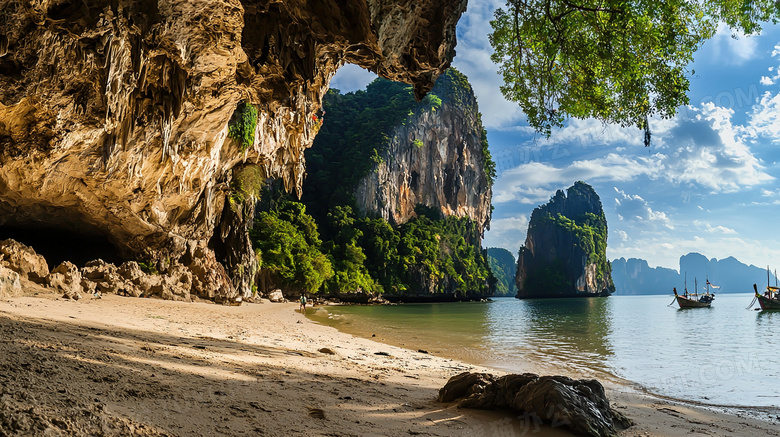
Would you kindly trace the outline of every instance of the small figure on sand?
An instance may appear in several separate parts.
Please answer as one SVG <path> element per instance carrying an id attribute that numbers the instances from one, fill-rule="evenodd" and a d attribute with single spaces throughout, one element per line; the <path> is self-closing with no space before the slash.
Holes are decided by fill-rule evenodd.
<path id="1" fill-rule="evenodd" d="M 305 296 L 306 295 L 301 295 L 300 302 L 300 309 L 301 313 L 305 313 L 307 300 Z"/>

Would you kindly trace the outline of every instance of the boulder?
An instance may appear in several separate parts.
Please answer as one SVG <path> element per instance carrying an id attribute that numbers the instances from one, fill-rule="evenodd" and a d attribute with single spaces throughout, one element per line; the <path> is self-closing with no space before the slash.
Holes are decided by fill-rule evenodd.
<path id="1" fill-rule="evenodd" d="M 67 294 L 81 293 L 83 291 L 82 282 L 82 276 L 77 266 L 70 262 L 66 261 L 57 266 L 48 276 L 47 281 L 49 286 Z"/>
<path id="2" fill-rule="evenodd" d="M 224 267 L 217 260 L 213 252 L 201 248 L 195 250 L 195 255 L 187 267 L 192 273 L 192 292 L 201 298 L 213 300 L 217 297 L 225 299 L 234 299 L 239 295 L 232 286 L 230 279 Z"/>
<path id="3" fill-rule="evenodd" d="M 62 298 L 66 299 L 79 300 L 83 297 L 80 293 L 71 291 L 65 291 L 63 295 L 62 294 Z"/>
<path id="4" fill-rule="evenodd" d="M 81 271 L 82 277 L 88 281 L 81 281 L 86 291 L 88 289 L 90 293 L 98 292 L 103 293 L 118 293 L 120 288 L 124 285 L 124 282 L 117 272 L 117 268 L 114 264 L 108 263 L 100 259 L 89 261 Z"/>
<path id="5" fill-rule="evenodd" d="M 153 288 L 159 285 L 161 281 L 159 275 L 154 275 L 145 273 L 137 262 L 133 261 L 128 261 L 119 266 L 117 273 L 123 280 L 122 285 L 116 289 L 118 294 L 135 297 L 144 296 L 150 296 L 154 293 Z"/>
<path id="6" fill-rule="evenodd" d="M 285 299 L 281 290 L 280 289 L 276 289 L 272 291 L 267 296 L 269 301 L 275 303 L 280 303 L 285 301 Z"/>
<path id="7" fill-rule="evenodd" d="M 30 247 L 11 239 L 0 241 L 0 264 L 18 273 L 24 278 L 40 284 L 44 284 L 49 273 L 49 267 L 44 257 L 38 254 Z"/>
<path id="8" fill-rule="evenodd" d="M 151 293 L 167 300 L 187 301 L 191 301 L 190 292 L 193 282 L 193 276 L 191 271 L 180 264 L 176 264 L 170 268 L 166 274 L 159 276 L 159 283 L 151 288 Z"/>
<path id="9" fill-rule="evenodd" d="M 22 290 L 19 273 L 5 267 L 0 266 L 0 297 L 5 297 L 18 295 Z"/>
<path id="10" fill-rule="evenodd" d="M 100 259 L 87 262 L 84 268 L 81 269 L 81 273 L 83 277 L 96 282 L 113 279 L 111 278 L 116 272 L 117 269 L 115 265 L 106 262 Z"/>
<path id="11" fill-rule="evenodd" d="M 631 420 L 611 408 L 602 385 L 597 380 L 576 380 L 563 376 L 539 376 L 531 373 L 506 375 L 498 378 L 488 374 L 464 372 L 451 378 L 439 392 L 438 402 L 451 402 L 459 399 L 458 408 L 497 409 L 506 409 L 528 414 L 555 427 L 559 426 L 567 428 L 578 435 L 598 437 L 606 437 L 617 436 L 618 429 L 627 428 L 633 424 Z"/>

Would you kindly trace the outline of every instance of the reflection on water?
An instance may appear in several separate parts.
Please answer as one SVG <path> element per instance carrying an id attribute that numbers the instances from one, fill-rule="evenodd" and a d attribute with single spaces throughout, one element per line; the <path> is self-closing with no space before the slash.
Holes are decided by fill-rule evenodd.
<path id="1" fill-rule="evenodd" d="M 513 371 L 512 360 L 519 356 L 554 367 L 566 369 L 573 373 L 589 375 L 594 371 L 607 374 L 606 360 L 612 353 L 610 342 L 612 319 L 610 300 L 606 298 L 591 298 L 581 299 L 571 298 L 565 299 L 498 300 L 500 304 L 490 306 L 488 321 L 491 333 L 488 346 L 494 350 L 495 361 L 487 364 Z"/>
<path id="2" fill-rule="evenodd" d="M 490 333 L 486 315 L 490 304 L 478 302 L 460 303 L 408 304 L 385 306 L 333 306 L 321 308 L 311 317 L 316 321 L 355 335 L 369 337 L 375 334 L 377 340 L 415 350 L 422 349 L 452 358 L 458 358 L 468 362 L 481 363 L 485 361 L 486 350 L 484 345 Z"/>
<path id="3" fill-rule="evenodd" d="M 375 333 L 378 340 L 412 349 L 426 349 L 439 355 L 516 372 L 540 369 L 541 373 L 565 373 L 573 376 L 627 379 L 661 395 L 720 405 L 767 406 L 780 404 L 777 384 L 766 384 L 780 379 L 780 312 L 758 312 L 744 310 L 753 296 L 746 294 L 720 294 L 712 307 L 681 310 L 667 306 L 671 296 L 614 296 L 606 298 L 518 300 L 513 298 L 498 298 L 492 303 L 419 304 L 412 305 L 328 307 L 318 312 L 316 319 L 350 333 L 370 337 Z"/>

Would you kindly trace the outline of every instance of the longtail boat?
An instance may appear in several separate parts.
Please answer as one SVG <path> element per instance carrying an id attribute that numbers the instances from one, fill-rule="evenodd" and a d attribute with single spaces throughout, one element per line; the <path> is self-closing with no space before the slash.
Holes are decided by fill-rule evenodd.
<path id="1" fill-rule="evenodd" d="M 697 286 L 696 282 L 694 293 L 689 294 L 687 288 L 687 278 L 686 280 L 685 290 L 683 295 L 679 295 L 675 286 L 673 289 L 676 301 L 681 309 L 686 308 L 693 308 L 710 307 L 712 302 L 714 299 L 714 294 L 710 294 L 709 289 L 710 283 L 707 279 L 707 291 L 702 294 L 698 294 L 697 290 Z"/>
<path id="2" fill-rule="evenodd" d="M 758 302 L 762 310 L 780 310 L 780 287 L 772 286 L 766 286 L 766 292 L 762 295 L 758 293 L 756 284 L 753 284 L 754 289 L 755 293 L 755 298 Z"/>

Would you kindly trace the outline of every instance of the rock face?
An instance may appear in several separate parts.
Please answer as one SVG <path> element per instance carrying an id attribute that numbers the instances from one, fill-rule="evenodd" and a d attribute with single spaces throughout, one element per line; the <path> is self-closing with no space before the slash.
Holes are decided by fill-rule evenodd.
<path id="1" fill-rule="evenodd" d="M 489 225 L 491 210 L 492 186 L 485 168 L 485 158 L 482 149 L 485 138 L 477 103 L 471 87 L 466 77 L 451 68 L 437 82 L 431 93 L 441 98 L 441 107 L 418 113 L 405 123 L 396 127 L 380 158 L 381 162 L 366 176 L 360 180 L 355 191 L 356 204 L 362 215 L 378 216 L 395 225 L 401 224 L 416 216 L 415 208 L 419 205 L 438 210 L 445 216 L 467 217 L 478 225 L 480 236 Z"/>
<path id="2" fill-rule="evenodd" d="M 31 248 L 12 239 L 7 239 L 0 242 L 0 264 L 19 273 L 24 278 L 37 283 L 43 283 L 49 274 L 49 267 L 44 257 L 38 254 Z"/>
<path id="3" fill-rule="evenodd" d="M 81 284 L 82 280 L 81 272 L 79 270 L 74 264 L 66 261 L 61 264 L 50 273 L 47 281 L 49 286 L 63 292 L 65 296 L 73 297 L 79 295 L 83 289 Z"/>
<path id="4" fill-rule="evenodd" d="M 603 296 L 611 294 L 615 290 L 611 277 L 611 268 L 606 259 L 607 225 L 600 198 L 592 187 L 582 182 L 576 182 L 565 194 L 560 189 L 548 203 L 535 209 L 531 216 L 525 244 L 520 250 L 516 274 L 518 298 Z"/>
<path id="5" fill-rule="evenodd" d="M 17 272 L 5 267 L 0 266 L 0 297 L 14 296 L 20 294 L 22 290 L 20 276 Z"/>
<path id="6" fill-rule="evenodd" d="M 550 424 L 554 427 L 561 426 L 573 431 L 577 435 L 599 437 L 617 436 L 617 430 L 631 426 L 632 421 L 611 408 L 603 387 L 597 380 L 575 380 L 562 376 L 540 376 L 528 373 L 519 375 L 511 374 L 497 378 L 489 374 L 464 372 L 451 378 L 439 392 L 438 402 L 452 402 L 459 399 L 458 408 L 495 409 L 509 409 L 527 414 L 538 424 L 537 420 Z"/>
<path id="7" fill-rule="evenodd" d="M 4 0 L 0 8 L 0 226 L 53 228 L 63 232 L 77 231 L 108 238 L 124 259 L 153 260 L 162 271 L 180 263 L 200 281 L 219 281 L 199 288 L 205 298 L 251 295 L 248 281 L 234 278 L 252 273 L 252 257 L 232 255 L 225 271 L 212 250 L 215 228 L 220 227 L 219 237 L 230 237 L 225 226 L 245 231 L 247 214 L 223 215 L 234 167 L 247 164 L 259 165 L 265 176 L 282 179 L 287 190 L 300 190 L 304 171 L 303 149 L 309 147 L 317 130 L 311 116 L 318 111 L 331 78 L 343 63 L 354 63 L 388 78 L 412 83 L 418 98 L 426 93 L 454 55 L 455 24 L 466 7 L 466 0 L 316 0 L 180 0 L 164 1 L 128 0 L 123 2 L 48 0 L 31 3 L 20 0 Z M 251 146 L 228 137 L 228 127 L 240 103 L 252 104 L 259 112 Z"/>

